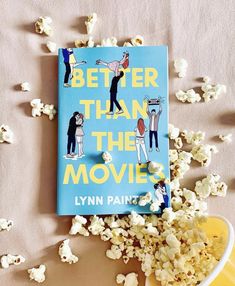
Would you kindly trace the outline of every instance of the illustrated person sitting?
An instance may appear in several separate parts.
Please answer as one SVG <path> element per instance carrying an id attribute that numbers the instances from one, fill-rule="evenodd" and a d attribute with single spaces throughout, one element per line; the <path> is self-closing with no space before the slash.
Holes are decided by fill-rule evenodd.
<path id="1" fill-rule="evenodd" d="M 150 110 L 152 111 L 150 113 L 149 108 L 149 104 L 147 104 L 147 111 L 146 111 L 149 118 L 149 137 L 150 147 L 149 151 L 152 152 L 153 142 L 153 136 L 155 140 L 155 147 L 157 152 L 161 151 L 160 150 L 158 146 L 158 126 L 160 115 L 162 111 L 161 103 L 159 103 L 159 110 L 157 114 L 155 109 Z"/>
<path id="2" fill-rule="evenodd" d="M 74 112 L 72 117 L 70 118 L 69 125 L 67 133 L 68 137 L 67 146 L 67 153 L 66 157 L 69 158 L 73 158 L 76 154 L 75 155 L 76 141 L 76 137 L 75 137 L 77 126 L 78 128 L 77 119 L 76 117 L 80 114 L 79 113 L 77 110 L 76 112 Z M 71 149 L 72 147 L 72 151 L 71 153 Z"/>
<path id="3" fill-rule="evenodd" d="M 135 133 L 135 143 L 137 152 L 138 164 L 141 165 L 141 154 L 140 156 L 141 150 L 140 150 L 141 148 L 143 152 L 145 157 L 146 163 L 149 163 L 148 155 L 146 150 L 145 141 L 145 133 L 147 132 L 147 128 L 145 126 L 143 118 L 139 118 L 137 122 L 137 127 L 134 129 Z"/>
<path id="4" fill-rule="evenodd" d="M 159 182 L 154 185 L 155 193 L 156 196 L 160 207 L 162 213 L 164 209 L 164 208 L 168 207 L 169 199 L 168 194 L 167 196 L 166 186 L 163 180 L 160 180 Z"/>
<path id="5" fill-rule="evenodd" d="M 62 52 L 64 60 L 65 67 L 66 69 L 64 77 L 64 87 L 68 87 L 72 86 L 68 83 L 71 72 L 72 73 L 71 80 L 73 76 L 73 74 L 74 68 L 79 65 L 87 63 L 85 62 L 87 61 L 77 62 L 73 52 L 73 49 L 71 48 L 63 49 L 62 48 Z"/>

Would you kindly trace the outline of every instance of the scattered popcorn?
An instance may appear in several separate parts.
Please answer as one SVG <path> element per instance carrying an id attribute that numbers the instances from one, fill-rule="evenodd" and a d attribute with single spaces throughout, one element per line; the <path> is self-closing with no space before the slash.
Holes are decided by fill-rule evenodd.
<path id="1" fill-rule="evenodd" d="M 226 87 L 225 85 L 219 84 L 214 85 L 210 84 L 210 78 L 208 77 L 204 77 L 203 79 L 204 83 L 201 88 L 202 91 L 204 92 L 202 96 L 203 97 L 205 102 L 208 102 L 213 99 L 218 99 L 218 97 L 222 94 L 227 92 Z"/>
<path id="2" fill-rule="evenodd" d="M 219 140 L 220 138 L 223 142 L 227 143 L 231 143 L 232 141 L 232 134 L 230 133 L 226 135 L 219 135 Z"/>
<path id="3" fill-rule="evenodd" d="M 183 178 L 184 175 L 189 169 L 190 168 L 189 165 L 191 162 L 192 154 L 189 152 L 184 151 L 180 151 L 178 154 L 178 159 L 171 163 L 170 168 L 172 174 L 172 178 L 174 179 L 176 178 L 180 179 Z"/>
<path id="4" fill-rule="evenodd" d="M 53 104 L 45 104 L 43 107 L 43 111 L 42 109 L 43 114 L 49 115 L 48 116 L 51 121 L 52 120 L 53 120 L 57 112 Z"/>
<path id="5" fill-rule="evenodd" d="M 6 230 L 6 231 L 10 231 L 10 229 L 11 229 L 13 225 L 13 221 L 12 220 L 8 220 L 3 218 L 0 218 L 0 232 Z"/>
<path id="6" fill-rule="evenodd" d="M 43 16 L 39 17 L 37 21 L 35 23 L 35 29 L 36 33 L 43 34 L 44 32 L 47 36 L 51 36 L 53 31 L 52 30 L 51 26 L 50 26 L 52 22 L 52 19 L 51 18 L 46 16 L 47 17 L 41 17 Z"/>
<path id="7" fill-rule="evenodd" d="M 198 195 L 200 198 L 204 199 L 210 196 L 210 195 L 219 196 L 225 197 L 227 192 L 227 185 L 223 182 L 219 182 L 220 178 L 220 176 L 215 174 L 210 174 L 212 175 L 209 175 L 201 181 L 200 180 L 196 182 L 195 191 Z"/>
<path id="8" fill-rule="evenodd" d="M 117 47 L 117 39 L 114 37 L 110 37 L 112 38 L 102 39 L 101 44 L 102 45 L 97 45 L 97 47 Z"/>
<path id="9" fill-rule="evenodd" d="M 199 145 L 205 138 L 205 132 L 199 131 L 198 132 L 183 130 L 185 131 L 181 132 L 181 136 L 185 139 L 188 144 L 197 145 Z"/>
<path id="10" fill-rule="evenodd" d="M 95 215 L 90 218 L 90 227 L 89 225 L 88 229 L 92 234 L 93 235 L 98 235 L 102 233 L 104 231 L 105 227 L 104 228 L 104 223 L 103 219 L 98 217 L 98 216 Z"/>
<path id="11" fill-rule="evenodd" d="M 169 157 L 170 163 L 171 163 L 175 162 L 178 158 L 178 154 L 177 150 L 173 149 L 170 149 L 169 152 Z"/>
<path id="12" fill-rule="evenodd" d="M 144 38 L 142 36 L 138 35 L 137 35 L 131 39 L 131 44 L 134 46 L 143 46 L 144 44 Z"/>
<path id="13" fill-rule="evenodd" d="M 110 250 L 109 248 L 106 252 L 106 256 L 111 259 L 114 260 L 120 259 L 122 255 L 122 252 L 119 246 L 117 245 L 112 245 Z"/>
<path id="14" fill-rule="evenodd" d="M 88 44 L 87 40 L 75 40 L 75 42 L 74 43 L 76 48 L 83 48 L 87 47 L 87 42 Z"/>
<path id="15" fill-rule="evenodd" d="M 75 40 L 75 42 L 74 43 L 76 48 L 81 48 L 90 47 L 94 47 L 95 45 L 95 44 L 92 37 L 91 36 L 87 39 L 89 40 Z"/>
<path id="16" fill-rule="evenodd" d="M 166 242 L 170 248 L 180 248 L 181 243 L 180 242 L 176 237 L 174 234 L 169 234 L 166 238 Z"/>
<path id="17" fill-rule="evenodd" d="M 176 128 L 173 124 L 169 124 L 168 126 L 169 138 L 173 140 L 177 139 L 179 137 L 180 133 L 180 132 L 179 128 Z"/>
<path id="18" fill-rule="evenodd" d="M 95 44 L 92 37 L 89 37 L 88 41 L 87 42 L 87 47 L 91 47 L 90 48 L 95 46 Z"/>
<path id="19" fill-rule="evenodd" d="M 119 274 L 116 276 L 116 280 L 117 284 L 120 284 L 124 282 L 125 280 L 125 275 L 121 274 Z"/>
<path id="20" fill-rule="evenodd" d="M 69 245 L 69 241 L 71 240 L 67 239 L 62 242 L 63 243 L 59 246 L 59 250 L 58 253 L 61 258 L 62 263 L 63 262 L 66 262 L 70 264 L 75 263 L 79 262 L 78 261 L 78 257 L 72 253 L 71 249 Z"/>
<path id="21" fill-rule="evenodd" d="M 182 149 L 183 145 L 182 139 L 179 137 L 175 139 L 174 145 L 176 149 Z"/>
<path id="22" fill-rule="evenodd" d="M 156 174 L 162 172 L 163 168 L 164 167 L 160 164 L 156 162 L 152 161 L 148 164 L 148 170 L 150 174 Z"/>
<path id="23" fill-rule="evenodd" d="M 177 93 L 176 91 L 176 96 L 179 101 L 184 102 L 192 103 L 199 102 L 201 100 L 201 96 L 192 89 L 190 89 L 185 92 L 181 90 L 180 89 Z"/>
<path id="24" fill-rule="evenodd" d="M 207 83 L 211 81 L 210 77 L 206 76 L 204 77 L 203 78 L 203 82 Z"/>
<path id="25" fill-rule="evenodd" d="M 217 148 L 213 145 L 204 144 L 201 144 L 194 146 L 191 152 L 192 155 L 194 160 L 199 161 L 197 162 L 201 163 L 201 166 L 209 166 L 209 165 L 211 161 L 212 153 L 216 153 L 218 152 Z"/>
<path id="26" fill-rule="evenodd" d="M 30 91 L 31 89 L 30 84 L 28 82 L 25 82 L 21 83 L 20 87 L 21 85 L 21 90 L 24 91 Z"/>
<path id="27" fill-rule="evenodd" d="M 77 215 L 72 219 L 72 224 L 71 228 L 69 232 L 69 234 L 74 235 L 76 235 L 78 233 L 81 235 L 85 236 L 89 236 L 89 233 L 84 226 L 85 224 L 86 226 L 87 220 L 87 219 L 81 216 Z"/>
<path id="28" fill-rule="evenodd" d="M 54 53 L 56 51 L 57 47 L 56 43 L 51 41 L 47 41 L 46 45 L 48 49 L 51 53 Z"/>
<path id="29" fill-rule="evenodd" d="M 32 107 L 32 115 L 33 117 L 40 116 L 41 116 L 41 114 L 43 111 L 44 104 L 41 101 L 41 99 L 33 99 L 30 103 Z"/>
<path id="30" fill-rule="evenodd" d="M 152 200 L 152 194 L 149 192 L 147 192 L 144 196 L 140 196 L 140 197 L 138 202 L 139 206 L 145 206 L 151 202 Z"/>
<path id="31" fill-rule="evenodd" d="M 13 143 L 14 137 L 13 133 L 9 127 L 10 126 L 5 125 L 1 125 L 0 128 L 0 143 L 4 143 L 5 142 L 9 143 Z"/>
<path id="32" fill-rule="evenodd" d="M 9 268 L 10 265 L 18 265 L 24 262 L 25 262 L 25 258 L 23 256 L 19 255 L 14 255 L 9 254 L 2 256 L 0 260 L 1 266 L 1 267 L 5 269 L 8 268 Z"/>
<path id="33" fill-rule="evenodd" d="M 185 59 L 181 58 L 180 59 L 176 59 L 174 62 L 174 65 L 175 71 L 178 75 L 179 78 L 181 78 L 185 77 L 187 71 L 188 65 L 187 61 Z"/>
<path id="34" fill-rule="evenodd" d="M 116 280 L 117 284 L 121 284 L 124 283 L 123 286 L 136 286 L 140 285 L 138 283 L 138 274 L 134 273 L 130 273 L 126 275 L 126 276 L 122 274 L 118 274 L 116 278 Z"/>
<path id="35" fill-rule="evenodd" d="M 44 105 L 41 101 L 41 99 L 33 99 L 30 103 L 30 104 L 32 107 L 32 116 L 34 117 L 41 116 L 42 113 L 48 115 L 49 119 L 52 120 L 54 119 L 56 113 L 57 113 L 55 108 L 53 104 L 46 104 Z"/>
<path id="36" fill-rule="evenodd" d="M 97 14 L 95 13 L 91 13 L 93 14 L 89 15 L 87 21 L 85 21 L 85 23 L 87 30 L 87 34 L 91 34 L 92 33 L 94 28 L 97 21 Z"/>
<path id="37" fill-rule="evenodd" d="M 45 281 L 45 276 L 46 266 L 42 264 L 38 267 L 37 267 L 29 269 L 28 270 L 30 280 L 33 280 L 39 283 L 41 283 Z"/>
<path id="38" fill-rule="evenodd" d="M 102 153 L 102 159 L 104 160 L 105 164 L 107 164 L 111 162 L 112 161 L 112 157 L 110 153 L 107 151 L 106 151 Z"/>
<path id="39" fill-rule="evenodd" d="M 132 210 L 131 215 L 129 215 L 130 221 L 130 223 L 134 226 L 140 225 L 141 226 L 145 224 L 145 220 L 142 216 L 138 214 L 134 211 L 133 212 Z"/>
<path id="40" fill-rule="evenodd" d="M 133 45 L 129 42 L 124 42 L 123 46 L 126 47 L 132 47 Z"/>

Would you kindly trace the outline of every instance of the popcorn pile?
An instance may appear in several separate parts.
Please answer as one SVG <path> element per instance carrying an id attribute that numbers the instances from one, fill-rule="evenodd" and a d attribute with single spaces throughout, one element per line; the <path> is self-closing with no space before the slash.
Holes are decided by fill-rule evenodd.
<path id="1" fill-rule="evenodd" d="M 41 116 L 42 113 L 48 115 L 49 119 L 52 120 L 53 120 L 56 114 L 57 113 L 55 108 L 53 104 L 45 104 L 41 102 L 41 99 L 33 99 L 30 103 L 30 104 L 32 108 L 32 116 L 34 117 Z"/>
<path id="2" fill-rule="evenodd" d="M 199 225 L 206 217 L 206 206 L 205 202 L 201 201 L 194 192 L 186 189 L 177 189 L 177 197 L 181 199 L 181 203 L 178 203 L 176 209 L 169 208 L 165 209 L 161 219 L 155 215 L 140 215 L 135 212 L 121 218 L 116 215 L 108 216 L 103 219 L 96 216 L 91 217 L 89 222 L 88 229 L 93 235 L 99 235 L 103 241 L 110 241 L 111 247 L 106 252 L 106 256 L 112 260 L 123 259 L 124 263 L 128 263 L 131 258 L 136 258 L 141 264 L 142 271 L 148 276 L 154 273 L 156 278 L 163 286 L 168 285 L 182 285 L 191 286 L 196 285 L 204 279 L 211 271 L 215 266 L 220 258 L 221 254 L 218 247 L 222 242 L 221 238 L 215 237 L 209 239 Z M 133 272 L 125 276 L 120 274 L 116 277 L 116 282 L 127 286 L 138 285 L 137 275 Z"/>
<path id="3" fill-rule="evenodd" d="M 0 128 L 0 143 L 4 143 L 5 142 L 9 143 L 13 143 L 14 137 L 13 133 L 9 127 L 10 126 L 5 125 L 1 125 Z"/>

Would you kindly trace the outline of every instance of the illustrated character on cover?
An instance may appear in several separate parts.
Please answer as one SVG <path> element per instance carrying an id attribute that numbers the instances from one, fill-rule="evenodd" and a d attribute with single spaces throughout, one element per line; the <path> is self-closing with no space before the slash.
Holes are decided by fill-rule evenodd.
<path id="1" fill-rule="evenodd" d="M 77 117 L 79 114 L 79 112 L 77 111 L 75 111 L 69 121 L 69 125 L 67 133 L 68 138 L 67 145 L 67 153 L 66 158 L 74 158 L 76 155 L 75 151 L 76 145 L 76 138 L 75 136 L 77 127 L 78 127 L 77 121 Z M 72 147 L 72 151 L 71 149 Z"/>
<path id="2" fill-rule="evenodd" d="M 78 146 L 78 158 L 85 156 L 83 148 L 83 141 L 84 133 L 83 129 L 84 117 L 82 113 L 80 113 L 76 115 L 76 131 L 75 136 L 76 134 L 76 139 Z"/>
<path id="3" fill-rule="evenodd" d="M 143 152 L 147 164 L 148 163 L 149 163 L 148 155 L 146 150 L 145 139 L 145 133 L 148 131 L 144 123 L 144 122 L 143 118 L 139 118 L 137 122 L 137 126 L 134 130 L 135 132 L 135 143 L 137 152 L 138 164 L 141 165 L 141 148 Z"/>
<path id="4" fill-rule="evenodd" d="M 166 186 L 163 180 L 160 180 L 159 182 L 154 185 L 155 193 L 157 200 L 159 204 L 159 206 L 161 210 L 161 213 L 164 209 L 164 208 L 168 207 L 169 199 L 168 194 L 167 196 Z"/>
<path id="5" fill-rule="evenodd" d="M 73 74 L 74 68 L 78 66 L 86 63 L 86 61 L 77 62 L 72 48 L 64 48 L 66 49 L 62 49 L 62 52 L 64 60 L 65 67 L 66 69 L 64 77 L 64 87 L 68 87 L 72 86 L 68 83 L 70 77 L 71 80 L 73 78 Z M 71 78 L 70 76 L 71 73 Z"/>
<path id="6" fill-rule="evenodd" d="M 106 62 L 99 59 L 96 62 L 97 65 L 102 65 L 107 66 L 110 70 L 114 72 L 114 75 L 112 79 L 110 90 L 110 108 L 108 112 L 105 114 L 109 115 L 113 115 L 114 113 L 113 114 L 114 103 L 118 109 L 119 110 L 115 113 L 117 114 L 121 114 L 124 112 L 123 111 L 117 99 L 118 85 L 120 78 L 124 76 L 124 72 L 119 70 L 122 66 L 125 70 L 129 65 L 129 54 L 128 52 L 124 52 L 121 60 L 117 60 L 110 62 Z"/>
<path id="7" fill-rule="evenodd" d="M 149 118 L 149 139 L 150 147 L 149 152 L 152 152 L 153 144 L 153 138 L 154 136 L 155 143 L 155 147 L 157 152 L 161 151 L 160 150 L 158 144 L 158 125 L 160 116 L 162 112 L 161 100 L 155 99 L 150 99 L 152 100 L 147 100 L 147 109 L 146 111 Z M 150 112 L 149 109 L 149 105 L 154 105 L 159 106 L 159 110 L 157 113 L 156 110 L 154 107 Z"/>

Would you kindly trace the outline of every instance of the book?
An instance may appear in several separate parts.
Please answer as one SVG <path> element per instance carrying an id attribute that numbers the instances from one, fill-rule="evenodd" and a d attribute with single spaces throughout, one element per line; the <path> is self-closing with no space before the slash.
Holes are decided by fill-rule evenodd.
<path id="1" fill-rule="evenodd" d="M 136 204 L 139 198 L 149 192 L 155 205 L 154 211 L 158 213 L 162 212 L 164 208 L 170 206 L 170 191 L 165 179 L 169 178 L 168 143 L 168 51 L 166 46 L 147 46 L 145 47 L 110 47 L 59 49 L 58 64 L 58 98 L 58 153 L 57 214 L 62 215 L 126 214 L 134 211 L 141 213 L 150 213 L 150 203 L 143 206 Z M 148 167 L 152 168 L 155 173 L 150 173 Z"/>

